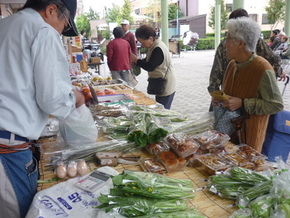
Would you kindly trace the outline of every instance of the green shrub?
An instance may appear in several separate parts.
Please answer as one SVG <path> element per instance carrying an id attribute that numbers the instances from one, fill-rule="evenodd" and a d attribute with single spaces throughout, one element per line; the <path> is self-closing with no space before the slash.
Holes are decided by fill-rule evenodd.
<path id="1" fill-rule="evenodd" d="M 265 30 L 260 32 L 263 34 L 264 38 L 265 39 L 269 39 L 271 35 L 271 30 Z"/>
<path id="2" fill-rule="evenodd" d="M 214 49 L 215 47 L 215 38 L 213 37 L 209 37 L 204 39 L 199 39 L 196 47 L 196 50 L 201 50 Z"/>

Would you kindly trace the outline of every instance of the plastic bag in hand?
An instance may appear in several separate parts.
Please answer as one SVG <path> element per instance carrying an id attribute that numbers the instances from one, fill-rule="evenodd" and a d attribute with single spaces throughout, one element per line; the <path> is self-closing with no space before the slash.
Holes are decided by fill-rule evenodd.
<path id="1" fill-rule="evenodd" d="M 90 144 L 96 143 L 96 142 L 98 135 L 98 130 L 95 124 L 91 113 L 89 109 L 83 103 L 83 105 L 79 107 L 74 110 L 62 121 L 61 120 L 59 125 L 60 131 L 60 133 L 64 140 L 68 145 L 75 146 Z"/>

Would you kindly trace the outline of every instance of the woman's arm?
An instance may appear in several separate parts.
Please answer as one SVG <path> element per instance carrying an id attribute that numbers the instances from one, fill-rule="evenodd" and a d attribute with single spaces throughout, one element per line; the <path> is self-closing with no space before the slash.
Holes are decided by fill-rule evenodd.
<path id="1" fill-rule="evenodd" d="M 277 113 L 283 110 L 283 99 L 276 81 L 275 76 L 272 70 L 266 70 L 261 79 L 258 89 L 259 96 L 256 98 L 247 98 L 243 100 L 245 111 L 250 114 L 263 115 L 268 115 Z"/>
<path id="2" fill-rule="evenodd" d="M 152 71 L 156 69 L 159 65 L 163 63 L 164 59 L 164 55 L 162 49 L 160 47 L 156 47 L 152 52 L 151 56 L 148 62 L 147 63 L 146 59 L 138 59 L 137 64 L 139 66 L 145 70 L 148 71 Z"/>

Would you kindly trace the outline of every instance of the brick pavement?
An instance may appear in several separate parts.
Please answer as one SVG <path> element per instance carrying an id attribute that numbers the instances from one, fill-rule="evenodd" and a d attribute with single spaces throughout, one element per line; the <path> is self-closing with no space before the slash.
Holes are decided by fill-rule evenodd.
<path id="1" fill-rule="evenodd" d="M 173 64 L 177 77 L 177 89 L 175 97 L 171 109 L 181 113 L 186 114 L 192 118 L 198 118 L 204 114 L 208 112 L 210 101 L 210 96 L 207 91 L 208 82 L 211 69 L 214 57 L 215 51 L 213 50 L 201 50 L 193 51 L 181 52 L 180 56 L 176 55 L 173 55 L 172 60 Z M 147 71 L 142 70 L 141 74 L 136 78 L 139 82 L 135 89 L 137 89 L 145 93 L 146 93 L 147 81 Z M 290 85 L 288 85 L 285 90 L 283 98 L 284 100 L 285 110 L 290 110 Z M 279 87 L 282 93 L 284 86 L 284 82 L 278 82 Z M 290 67 L 286 70 L 290 72 Z"/>

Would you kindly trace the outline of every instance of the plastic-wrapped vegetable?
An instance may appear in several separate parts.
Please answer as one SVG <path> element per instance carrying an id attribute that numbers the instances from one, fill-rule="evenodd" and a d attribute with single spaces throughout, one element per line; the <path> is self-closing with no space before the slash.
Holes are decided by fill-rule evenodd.
<path id="1" fill-rule="evenodd" d="M 262 175 L 251 170 L 240 167 L 234 167 L 230 169 L 229 172 L 231 176 L 234 180 L 240 181 L 244 183 L 256 185 L 255 184 L 261 183 L 259 182 L 269 181 L 270 179 Z"/>
<path id="2" fill-rule="evenodd" d="M 250 218 L 252 213 L 250 209 L 248 208 L 241 208 L 238 210 L 233 212 L 233 214 L 228 218 Z"/>
<path id="3" fill-rule="evenodd" d="M 132 217 L 150 214 L 161 213 L 170 213 L 178 211 L 182 211 L 187 210 L 188 206 L 187 201 L 182 199 L 170 199 L 172 200 L 164 199 L 163 200 L 157 199 L 140 197 L 136 196 L 126 197 L 115 196 L 101 195 L 98 199 L 102 204 L 96 208 L 104 208 L 107 213 L 114 208 L 118 209 L 119 214 L 123 215 L 127 217 Z"/>
<path id="4" fill-rule="evenodd" d="M 228 175 L 215 175 L 210 177 L 208 185 L 209 191 L 210 191 L 218 195 L 223 198 L 229 199 L 233 199 L 233 200 L 237 199 L 237 196 L 243 193 L 243 192 L 251 187 L 252 187 L 252 185 L 246 184 L 239 181 L 237 181 L 233 179 Z"/>
<path id="5" fill-rule="evenodd" d="M 191 180 L 185 179 L 179 179 L 166 177 L 158 174 L 138 171 L 124 170 L 122 173 L 112 178 L 113 183 L 115 188 L 111 189 L 111 195 L 119 195 L 117 196 L 126 195 L 139 195 L 143 196 L 156 198 L 161 199 L 172 199 L 176 198 L 183 199 L 194 199 L 194 189 Z"/>
<path id="6" fill-rule="evenodd" d="M 273 197 L 270 195 L 263 195 L 256 198 L 256 199 L 251 202 L 250 201 L 249 207 L 252 213 L 252 218 L 269 218 L 271 213 L 271 209 L 273 205 L 274 201 Z"/>
<path id="7" fill-rule="evenodd" d="M 189 209 L 185 211 L 181 211 L 169 213 L 160 213 L 154 214 L 154 218 L 205 218 L 205 216 L 199 214 L 196 210 L 197 209 Z M 152 218 L 152 215 L 145 215 L 143 216 L 139 216 L 139 218 Z"/>
<path id="8" fill-rule="evenodd" d="M 262 182 L 246 190 L 238 196 L 238 204 L 242 206 L 246 206 L 251 201 L 258 197 L 262 196 L 263 195 L 269 194 L 271 189 L 273 186 L 272 181 L 270 180 L 268 181 Z"/>

